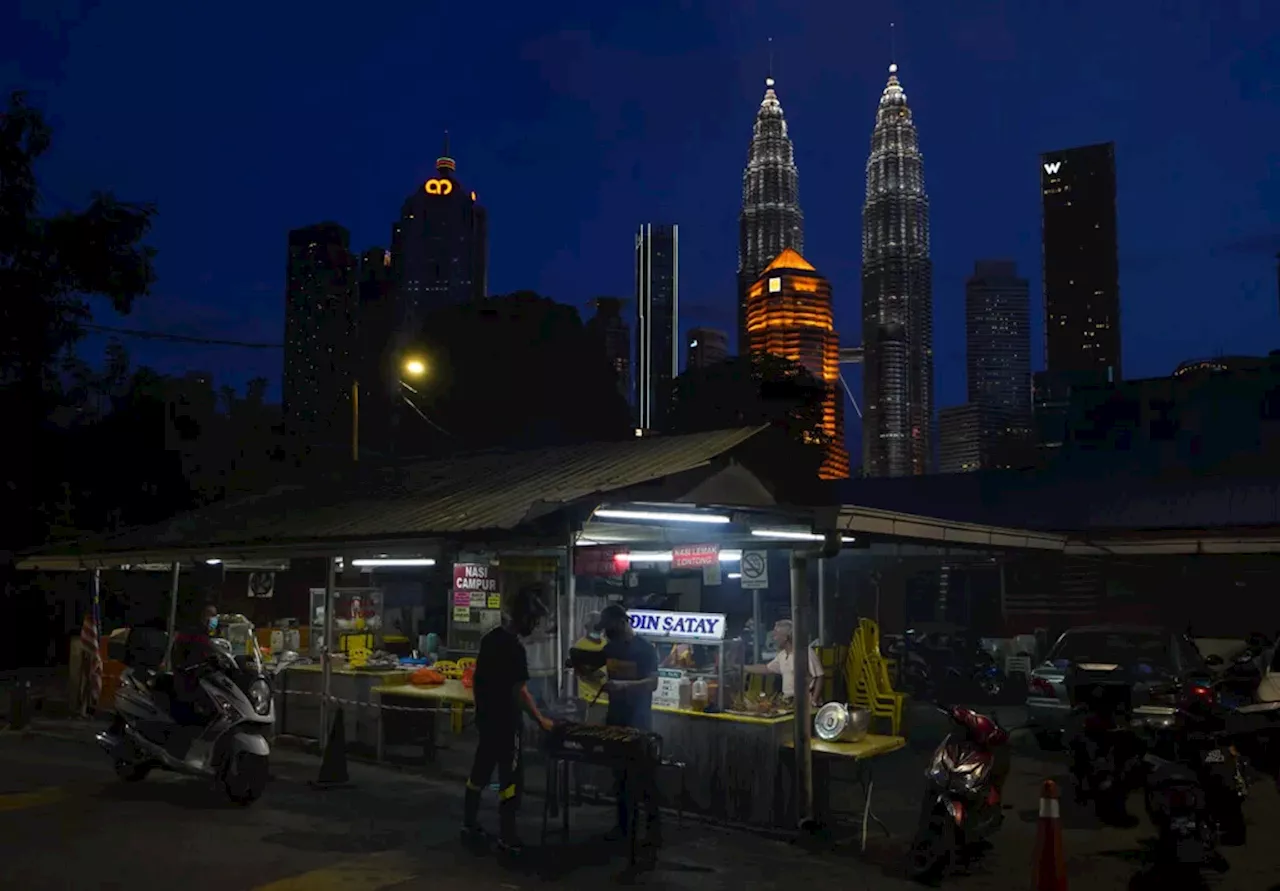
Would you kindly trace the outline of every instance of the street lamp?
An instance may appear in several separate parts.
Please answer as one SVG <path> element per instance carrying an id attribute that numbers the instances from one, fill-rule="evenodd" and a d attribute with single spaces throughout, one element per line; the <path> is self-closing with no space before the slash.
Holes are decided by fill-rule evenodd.
<path id="1" fill-rule="evenodd" d="M 352 462 L 359 462 L 359 397 L 360 387 L 359 380 L 354 380 L 352 386 Z M 427 365 L 424 359 L 416 356 L 410 356 L 401 361 L 399 369 L 400 374 L 416 379 L 423 379 L 427 373 Z M 398 375 L 400 385 L 405 385 L 403 378 Z"/>

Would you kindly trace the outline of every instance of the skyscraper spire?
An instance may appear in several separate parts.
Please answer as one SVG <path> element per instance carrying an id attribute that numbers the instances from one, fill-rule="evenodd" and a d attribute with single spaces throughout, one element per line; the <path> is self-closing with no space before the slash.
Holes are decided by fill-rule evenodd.
<path id="1" fill-rule="evenodd" d="M 446 128 L 443 135 L 443 148 L 442 155 L 437 159 L 436 166 L 438 171 L 452 171 L 456 169 L 456 163 L 452 158 L 450 152 L 450 147 L 449 132 Z"/>
<path id="2" fill-rule="evenodd" d="M 765 93 L 757 113 L 743 177 L 743 201 L 740 216 L 740 236 L 738 262 L 738 348 L 740 355 L 749 352 L 746 329 L 746 293 L 763 269 L 787 247 L 803 253 L 803 216 L 798 199 L 798 173 L 783 111 L 777 96 L 770 62 L 770 74 L 765 81 Z"/>
<path id="3" fill-rule="evenodd" d="M 862 290 L 864 369 L 863 461 L 867 476 L 921 475 L 931 470 L 933 399 L 932 303 L 928 208 L 917 133 L 894 61 L 879 103 L 868 161 L 862 235 Z"/>

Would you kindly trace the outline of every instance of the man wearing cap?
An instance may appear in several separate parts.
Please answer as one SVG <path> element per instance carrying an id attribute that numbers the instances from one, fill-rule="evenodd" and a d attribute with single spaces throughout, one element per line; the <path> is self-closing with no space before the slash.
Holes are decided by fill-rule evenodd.
<path id="1" fill-rule="evenodd" d="M 648 732 L 652 730 L 652 696 L 658 685 L 658 659 L 655 647 L 635 634 L 626 611 L 618 604 L 610 604 L 602 610 L 597 628 L 604 633 L 607 641 L 604 648 L 607 677 L 603 690 L 609 699 L 606 720 L 606 725 L 628 727 Z M 628 778 L 626 771 L 617 771 L 614 776 L 618 786 L 617 803 L 618 824 L 610 834 L 613 839 L 627 838 L 630 827 L 630 786 L 639 781 L 647 817 L 649 842 L 657 843 L 657 815 L 656 800 L 651 787 L 653 776 Z"/>

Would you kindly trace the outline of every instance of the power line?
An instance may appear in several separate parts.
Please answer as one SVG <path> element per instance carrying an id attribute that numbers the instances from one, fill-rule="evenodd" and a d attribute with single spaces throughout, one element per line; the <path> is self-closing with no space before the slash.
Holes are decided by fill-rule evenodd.
<path id="1" fill-rule="evenodd" d="M 147 339 L 215 346 L 228 346 L 252 349 L 283 349 L 283 344 L 239 341 L 178 335 L 160 332 L 123 328 L 93 324 L 82 324 L 79 326 L 87 330 Z"/>

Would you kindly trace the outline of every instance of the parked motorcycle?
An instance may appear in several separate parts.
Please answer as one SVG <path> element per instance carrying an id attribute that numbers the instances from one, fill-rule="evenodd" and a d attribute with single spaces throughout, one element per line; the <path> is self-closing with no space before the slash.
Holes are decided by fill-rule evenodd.
<path id="1" fill-rule="evenodd" d="M 914 698 L 921 701 L 982 699 L 991 700 L 998 698 L 1007 687 L 1007 678 L 993 656 L 960 630 L 926 630 L 912 629 L 901 639 L 888 646 L 885 654 L 898 662 L 900 687 Z"/>
<path id="2" fill-rule="evenodd" d="M 1002 788 L 1009 771 L 1008 734 L 995 719 L 967 708 L 939 707 L 959 729 L 947 736 L 937 748 L 926 772 L 927 786 L 922 806 L 919 825 L 909 852 L 908 876 L 917 881 L 927 882 L 937 879 L 950 867 L 968 862 L 979 847 L 993 836 L 1003 822 Z"/>
<path id="3" fill-rule="evenodd" d="M 249 804 L 261 796 L 267 782 L 270 747 L 265 737 L 274 722 L 273 696 L 257 650 L 234 657 L 226 640 L 217 640 L 212 660 L 189 670 L 195 673 L 202 697 L 212 705 L 213 713 L 202 726 L 179 723 L 173 716 L 174 676 L 158 669 L 165 654 L 166 633 L 135 627 L 126 646 L 126 665 L 116 697 L 116 717 L 109 729 L 96 735 L 97 741 L 112 759 L 118 777 L 127 782 L 141 781 L 155 768 L 215 780 L 234 803 Z"/>
<path id="4" fill-rule="evenodd" d="M 1133 694 L 1134 688 L 1128 669 L 1112 664 L 1083 663 L 1071 666 L 1064 681 L 1068 691 L 1072 711 L 1067 738 L 1076 799 L 1080 803 L 1093 802 L 1097 818 L 1106 823 L 1121 824 L 1128 821 L 1127 801 L 1130 791 L 1141 786 L 1145 747 L 1143 738 L 1135 731 Z"/>

